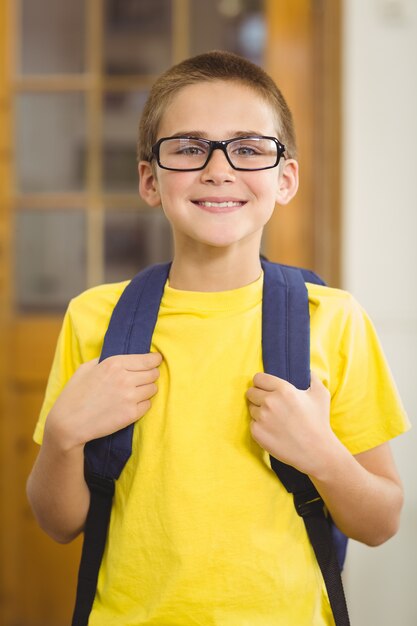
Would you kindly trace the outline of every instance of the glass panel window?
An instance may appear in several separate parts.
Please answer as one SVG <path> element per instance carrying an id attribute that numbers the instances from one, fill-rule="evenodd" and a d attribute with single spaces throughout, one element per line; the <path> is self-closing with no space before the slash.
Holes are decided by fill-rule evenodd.
<path id="1" fill-rule="evenodd" d="M 142 74 L 142 75 L 159 74 L 170 65 L 171 51 L 171 0 L 109 0 L 105 0 L 104 64 L 106 74 L 111 75 Z"/>
<path id="2" fill-rule="evenodd" d="M 248 58 L 253 62 L 262 65 L 266 38 L 266 31 L 264 13 L 264 0 L 218 0 L 214 2 L 208 2 L 204 0 L 191 0 L 190 5 L 190 22 L 193 26 L 190 33 L 191 45 L 190 55 L 202 53 L 208 50 L 218 49 L 227 50 Z"/>
<path id="3" fill-rule="evenodd" d="M 50 211 L 20 210 L 16 217 L 15 249 L 16 253 L 15 272 L 16 307 L 19 312 L 51 312 L 64 309 L 70 299 L 86 288 L 86 237 L 85 216 L 82 211 Z"/>
<path id="4" fill-rule="evenodd" d="M 75 93 L 29 93 L 18 95 L 16 101 L 16 166 L 18 191 L 26 192 L 78 191 L 83 189 L 85 184 L 85 170 L 86 136 L 83 94 Z"/>
<path id="5" fill-rule="evenodd" d="M 21 45 L 21 73 L 26 74 L 39 74 L 80 73 L 84 71 L 85 44 L 85 19 L 86 3 L 82 0 L 22 0 Z"/>
<path id="6" fill-rule="evenodd" d="M 161 210 L 156 209 L 148 211 L 119 211 L 109 210 L 106 215 L 105 224 L 105 282 L 115 282 L 132 278 L 139 271 L 150 264 L 169 261 L 172 257 L 172 238 L 169 224 Z"/>
<path id="7" fill-rule="evenodd" d="M 105 95 L 104 102 L 103 143 L 103 186 L 107 192 L 128 192 L 137 193 L 138 183 L 136 150 L 138 122 L 148 94 L 145 90 L 141 92 L 110 92 Z"/>

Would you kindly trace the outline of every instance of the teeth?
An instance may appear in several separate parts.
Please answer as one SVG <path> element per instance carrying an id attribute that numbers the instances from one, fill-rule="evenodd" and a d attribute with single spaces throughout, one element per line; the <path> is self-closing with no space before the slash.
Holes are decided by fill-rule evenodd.
<path id="1" fill-rule="evenodd" d="M 241 206 L 242 202 L 231 201 L 219 202 L 210 202 L 202 201 L 198 203 L 202 206 L 209 207 L 227 208 Z"/>

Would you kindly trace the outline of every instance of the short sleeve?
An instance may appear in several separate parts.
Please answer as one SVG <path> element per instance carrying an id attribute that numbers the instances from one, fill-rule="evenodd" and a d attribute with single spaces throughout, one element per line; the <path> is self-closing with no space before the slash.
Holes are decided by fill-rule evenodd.
<path id="1" fill-rule="evenodd" d="M 381 345 L 372 322 L 359 304 L 351 296 L 346 299 L 343 329 L 337 344 L 336 358 L 337 366 L 332 394 L 331 411 L 331 421 L 333 430 L 353 455 L 378 446 L 404 432 L 409 428 L 409 423 Z"/>
<path id="2" fill-rule="evenodd" d="M 66 312 L 58 339 L 53 361 L 46 388 L 44 400 L 35 430 L 33 438 L 36 443 L 42 444 L 44 428 L 47 416 L 56 400 L 67 383 L 82 362 L 80 347 L 73 323 L 69 306 Z"/>
<path id="3" fill-rule="evenodd" d="M 70 302 L 63 321 L 46 389 L 44 400 L 34 434 L 35 442 L 42 444 L 44 428 L 47 416 L 58 397 L 69 380 L 81 364 L 96 358 L 100 355 L 103 341 L 113 309 L 128 281 L 120 283 L 107 284 L 94 287 L 77 296 Z"/>

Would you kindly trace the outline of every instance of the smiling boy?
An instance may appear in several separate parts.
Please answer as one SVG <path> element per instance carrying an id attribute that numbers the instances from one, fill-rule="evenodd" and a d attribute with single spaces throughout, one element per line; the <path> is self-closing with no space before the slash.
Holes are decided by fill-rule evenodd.
<path id="1" fill-rule="evenodd" d="M 154 161 L 141 161 L 139 165 L 141 195 L 152 206 L 162 205 L 173 230 L 175 250 L 179 252 L 174 261 L 170 281 L 174 287 L 177 259 L 182 263 L 183 254 L 187 254 L 186 267 L 187 276 L 195 276 L 193 283 L 180 286 L 196 291 L 204 284 L 208 290 L 222 290 L 242 286 L 259 278 L 259 249 L 263 228 L 271 216 L 276 202 L 285 205 L 297 191 L 297 164 L 295 160 L 282 160 L 280 177 L 276 167 L 259 171 L 240 171 L 233 169 L 221 150 L 216 150 L 203 170 L 184 172 L 167 171 L 159 167 L 158 175 L 154 175 Z M 211 81 L 193 84 L 183 88 L 165 110 L 158 132 L 159 137 L 178 135 L 215 139 L 255 136 L 276 136 L 276 123 L 269 104 L 254 94 L 250 87 L 234 82 Z M 195 265 L 208 274 L 202 283 L 195 271 Z M 201 268 L 200 255 L 206 257 L 208 247 L 211 256 Z M 242 259 L 247 259 L 250 268 L 241 267 Z M 220 267 L 220 277 L 215 270 L 218 263 Z M 210 285 L 213 271 L 215 283 Z M 223 207 L 224 201 L 232 205 Z M 256 250 L 256 263 L 252 262 Z M 276 154 L 277 146 L 273 145 Z"/>
<path id="2" fill-rule="evenodd" d="M 70 541 L 84 529 L 90 498 L 83 472 L 84 444 L 135 422 L 132 454 L 117 484 L 108 537 L 89 623 L 93 626 L 122 625 L 201 626 L 322 626 L 334 623 L 323 581 L 303 525 L 290 496 L 270 469 L 269 454 L 309 475 L 339 528 L 349 536 L 373 546 L 388 540 L 398 529 L 403 493 L 388 441 L 409 427 L 372 326 L 364 312 L 348 293 L 308 284 L 311 325 L 311 388 L 306 392 L 262 371 L 261 327 L 263 278 L 259 255 L 262 233 L 276 205 L 287 205 L 298 189 L 298 169 L 291 115 L 279 89 L 261 69 L 229 53 L 213 52 L 190 59 L 172 68 L 155 83 L 142 117 L 139 136 L 140 194 L 151 207 L 162 207 L 173 231 L 175 253 L 159 311 L 150 354 L 116 356 L 97 363 L 109 319 L 126 283 L 94 287 L 69 303 L 34 440 L 42 446 L 28 482 L 28 496 L 41 527 L 58 541 Z"/>

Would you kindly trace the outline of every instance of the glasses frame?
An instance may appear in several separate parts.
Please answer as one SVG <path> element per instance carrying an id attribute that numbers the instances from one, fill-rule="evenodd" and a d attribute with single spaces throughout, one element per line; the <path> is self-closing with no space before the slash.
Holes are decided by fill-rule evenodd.
<path id="1" fill-rule="evenodd" d="M 166 170 L 173 171 L 199 171 L 205 169 L 215 149 L 219 149 L 223 152 L 229 164 L 234 170 L 243 171 L 257 171 L 276 168 L 282 156 L 285 156 L 286 147 L 277 138 L 270 136 L 248 135 L 249 136 L 236 137 L 226 140 L 211 140 L 190 136 L 180 136 L 162 137 L 151 147 L 152 155 L 156 160 L 159 167 Z M 247 139 L 266 139 L 271 140 L 277 145 L 277 155 L 275 163 L 269 166 L 256 168 L 250 168 L 238 167 L 233 164 L 227 152 L 227 147 L 230 143 Z M 163 142 L 175 139 L 195 139 L 203 143 L 208 145 L 209 149 L 205 163 L 199 167 L 189 168 L 172 168 L 162 165 L 160 159 L 160 147 Z"/>

